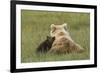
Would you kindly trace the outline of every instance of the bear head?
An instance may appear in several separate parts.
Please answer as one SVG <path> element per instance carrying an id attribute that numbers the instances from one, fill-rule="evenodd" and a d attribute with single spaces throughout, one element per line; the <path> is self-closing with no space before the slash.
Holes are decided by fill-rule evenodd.
<path id="1" fill-rule="evenodd" d="M 64 24 L 60 25 L 51 24 L 51 29 L 50 34 L 51 36 L 56 38 L 57 37 L 65 35 L 69 35 L 68 31 L 67 30 L 67 24 L 65 22 Z"/>

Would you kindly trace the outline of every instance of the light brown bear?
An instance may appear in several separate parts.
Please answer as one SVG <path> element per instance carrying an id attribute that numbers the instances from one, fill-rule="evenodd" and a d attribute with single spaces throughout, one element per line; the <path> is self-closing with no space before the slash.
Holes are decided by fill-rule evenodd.
<path id="1" fill-rule="evenodd" d="M 67 30 L 67 24 L 65 23 L 61 25 L 59 25 L 51 24 L 51 32 L 50 33 L 51 37 L 55 37 L 55 39 L 49 52 L 50 53 L 62 54 L 76 52 L 77 53 L 78 52 L 82 52 L 84 49 L 79 45 L 73 41 Z"/>

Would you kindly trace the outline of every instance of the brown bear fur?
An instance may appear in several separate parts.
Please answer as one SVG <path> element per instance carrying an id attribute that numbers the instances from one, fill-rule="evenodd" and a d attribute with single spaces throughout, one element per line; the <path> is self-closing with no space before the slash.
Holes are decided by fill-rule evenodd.
<path id="1" fill-rule="evenodd" d="M 55 41 L 54 41 L 50 50 L 49 53 L 53 53 L 62 54 L 69 53 L 78 52 L 82 52 L 84 49 L 79 45 L 72 40 L 68 32 L 68 31 L 65 30 L 66 24 L 60 25 L 56 25 L 52 24 L 51 27 L 51 36 L 54 37 L 55 37 Z"/>

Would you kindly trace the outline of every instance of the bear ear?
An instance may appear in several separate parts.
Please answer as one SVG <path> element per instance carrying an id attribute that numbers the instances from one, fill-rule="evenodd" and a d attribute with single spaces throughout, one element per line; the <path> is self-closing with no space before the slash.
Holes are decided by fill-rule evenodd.
<path id="1" fill-rule="evenodd" d="M 66 27 L 67 25 L 67 23 L 65 23 L 64 22 L 63 27 Z"/>
<path id="2" fill-rule="evenodd" d="M 51 24 L 51 30 L 52 34 L 56 29 L 56 26 L 53 24 Z"/>
<path id="3" fill-rule="evenodd" d="M 51 28 L 55 27 L 55 25 L 53 24 L 51 24 Z"/>
<path id="4" fill-rule="evenodd" d="M 51 38 L 49 37 L 51 36 L 47 36 L 47 39 Z"/>
<path id="5" fill-rule="evenodd" d="M 66 31 L 67 29 L 67 24 L 65 23 L 64 22 L 63 27 Z"/>

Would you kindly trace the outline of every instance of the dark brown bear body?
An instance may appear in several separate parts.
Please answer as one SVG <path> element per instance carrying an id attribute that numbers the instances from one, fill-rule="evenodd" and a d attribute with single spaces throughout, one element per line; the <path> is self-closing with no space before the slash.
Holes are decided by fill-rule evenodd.
<path id="1" fill-rule="evenodd" d="M 55 37 L 53 37 L 47 36 L 47 39 L 40 44 L 36 50 L 36 53 L 47 53 L 48 49 L 49 51 L 51 47 L 53 42 L 55 39 Z"/>

